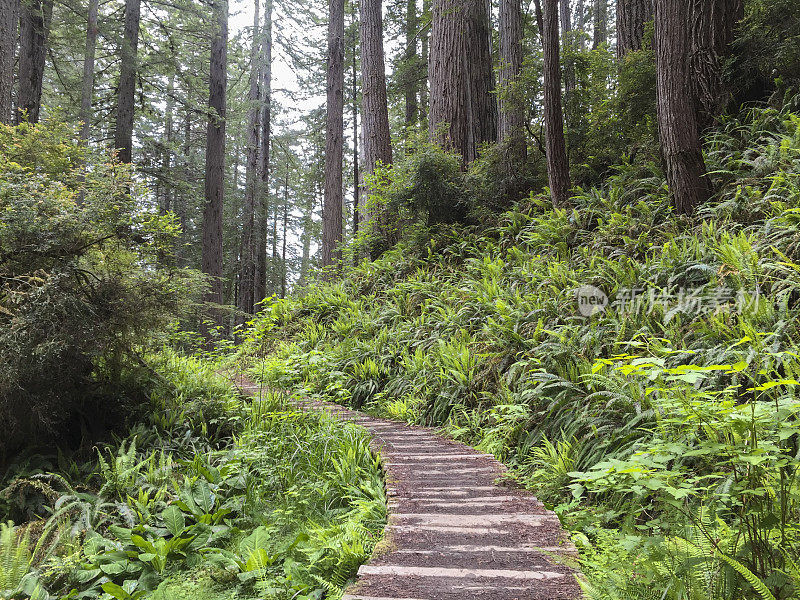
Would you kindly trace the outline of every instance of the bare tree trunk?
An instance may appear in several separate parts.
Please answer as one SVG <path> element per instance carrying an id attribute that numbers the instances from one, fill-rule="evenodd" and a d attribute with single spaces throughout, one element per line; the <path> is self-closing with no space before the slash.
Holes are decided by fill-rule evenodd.
<path id="1" fill-rule="evenodd" d="M 657 0 L 655 10 L 655 34 L 657 66 L 658 124 L 660 142 L 669 186 L 675 208 L 681 213 L 690 214 L 701 204 L 709 199 L 713 192 L 702 153 L 697 116 L 692 100 L 690 79 L 694 76 L 689 58 L 691 47 L 689 20 L 691 13 L 690 6 L 691 0 Z"/>
<path id="2" fill-rule="evenodd" d="M 628 52 L 641 50 L 645 26 L 647 22 L 653 19 L 654 13 L 654 0 L 617 0 L 616 18 L 617 22 L 617 56 L 622 59 Z"/>
<path id="3" fill-rule="evenodd" d="M 48 40 L 53 8 L 53 0 L 31 0 L 31 2 L 22 2 L 20 8 L 20 46 L 18 72 L 19 78 L 17 105 L 16 123 L 22 122 L 23 114 L 27 114 L 27 120 L 32 123 L 38 123 L 41 105 L 42 88 Z"/>
<path id="4" fill-rule="evenodd" d="M 404 24 L 405 32 L 405 43 L 406 77 L 404 94 L 405 98 L 405 126 L 411 126 L 417 122 L 418 114 L 418 93 L 419 83 L 415 79 L 416 74 L 415 61 L 417 54 L 417 32 L 419 25 L 416 0 L 406 0 L 406 19 Z"/>
<path id="5" fill-rule="evenodd" d="M 343 98 L 344 76 L 344 0 L 329 0 L 328 48 L 327 99 L 325 171 L 325 189 L 323 213 L 322 267 L 335 267 L 335 271 L 339 272 L 341 260 L 343 187 L 342 167 L 343 155 Z"/>
<path id="6" fill-rule="evenodd" d="M 304 210 L 303 221 L 303 230 L 301 238 L 302 248 L 302 255 L 299 281 L 300 285 L 304 285 L 307 280 L 310 263 L 310 251 L 313 232 L 313 215 L 315 200 L 320 191 L 317 183 L 315 183 L 313 193 L 307 195 L 303 209 Z"/>
<path id="7" fill-rule="evenodd" d="M 383 43 L 381 0 L 361 0 L 361 12 L 360 27 L 362 66 L 362 127 L 364 134 L 364 172 L 370 175 L 379 164 L 388 165 L 392 163 L 392 151 L 389 125 Z"/>
<path id="8" fill-rule="evenodd" d="M 14 121 L 14 117 L 12 93 L 14 77 L 13 77 L 19 19 L 20 0 L 0 0 L 0 123 L 9 124 Z"/>
<path id="9" fill-rule="evenodd" d="M 607 23 L 608 19 L 607 10 L 608 0 L 594 0 L 593 15 L 594 19 L 593 42 L 593 50 L 608 41 L 608 30 Z"/>
<path id="10" fill-rule="evenodd" d="M 352 85 L 351 93 L 352 111 L 353 159 L 353 236 L 355 237 L 358 233 L 360 226 L 362 207 L 360 206 L 361 194 L 359 143 L 358 112 L 358 83 L 356 47 L 357 43 L 355 33 L 353 37 L 352 73 L 351 71 Z M 352 17 L 353 25 L 356 20 L 355 8 L 353 8 Z"/>
<path id="11" fill-rule="evenodd" d="M 429 69 L 428 65 L 429 61 L 429 50 L 430 30 L 428 28 L 421 34 L 420 47 L 420 53 L 422 64 L 426 66 L 426 75 L 424 79 L 420 84 L 420 92 L 419 115 L 420 121 L 424 123 L 428 119 L 429 107 L 429 80 L 427 76 Z M 426 15 L 430 13 L 431 7 L 431 0 L 422 0 L 423 14 Z"/>
<path id="12" fill-rule="evenodd" d="M 574 91 L 576 83 L 575 78 L 575 69 L 573 61 L 569 55 L 572 45 L 572 39 L 571 34 L 572 30 L 571 13 L 571 4 L 570 0 L 560 0 L 560 19 L 562 38 L 562 46 L 566 59 L 564 69 L 564 83 L 565 105 L 569 106 L 569 102 Z"/>
<path id="13" fill-rule="evenodd" d="M 272 55 L 273 36 L 272 31 L 273 5 L 272 0 L 266 0 L 265 5 L 263 33 L 263 54 L 262 63 L 263 75 L 261 97 L 262 106 L 261 111 L 260 159 L 259 172 L 260 182 L 257 207 L 258 211 L 256 220 L 257 258 L 257 266 L 254 285 L 254 305 L 266 298 L 267 292 L 267 254 L 266 249 L 269 211 L 270 173 L 271 121 L 271 107 Z"/>
<path id="14" fill-rule="evenodd" d="M 246 172 L 246 185 L 242 227 L 241 250 L 240 287 L 238 309 L 248 315 L 254 312 L 256 276 L 258 253 L 258 240 L 256 235 L 257 223 L 256 205 L 258 196 L 257 188 L 260 184 L 258 173 L 260 126 L 260 85 L 261 71 L 259 67 L 260 41 L 260 0 L 255 0 L 254 7 L 253 38 L 251 52 L 251 63 L 248 116 L 248 138 Z"/>
<path id="15" fill-rule="evenodd" d="M 82 124 L 80 137 L 84 144 L 88 142 L 90 134 L 93 97 L 96 44 L 98 32 L 98 20 L 99 0 L 90 0 L 88 9 L 86 42 L 84 58 L 81 101 L 80 117 Z"/>
<path id="16" fill-rule="evenodd" d="M 500 0 L 499 18 L 500 40 L 499 88 L 503 93 L 500 98 L 499 125 L 499 142 L 509 145 L 509 165 L 517 166 L 526 159 L 526 148 L 524 134 L 525 122 L 524 107 L 514 93 L 514 85 L 519 76 L 522 66 L 522 16 L 520 0 Z"/>
<path id="17" fill-rule="evenodd" d="M 558 0 L 543 0 L 543 10 L 544 92 L 544 119 L 546 132 L 546 148 L 549 183 L 554 206 L 565 206 L 569 199 L 570 182 L 569 165 L 564 134 L 563 115 L 561 101 L 561 77 L 559 57 L 559 29 Z"/>
<path id="18" fill-rule="evenodd" d="M 586 31 L 586 15 L 585 0 L 577 0 L 576 13 L 577 17 L 576 28 L 582 34 L 579 38 L 578 47 L 582 52 L 585 48 L 585 42 L 584 35 Z"/>
<path id="19" fill-rule="evenodd" d="M 431 91 L 429 115 L 429 126 L 432 139 L 461 154 L 465 166 L 477 158 L 479 146 L 483 143 L 496 141 L 497 131 L 497 113 L 491 57 L 488 5 L 484 0 L 434 0 L 433 7 L 429 71 Z"/>
<path id="20" fill-rule="evenodd" d="M 729 96 L 724 89 L 722 74 L 722 63 L 728 51 L 728 47 L 733 38 L 734 28 L 743 15 L 744 5 L 742 0 L 691 0 L 690 17 L 691 21 L 691 46 L 689 54 L 692 75 L 689 81 L 698 113 L 698 126 L 700 133 L 712 125 L 727 103 Z"/>
<path id="21" fill-rule="evenodd" d="M 138 44 L 140 21 L 140 0 L 126 0 L 125 6 L 124 35 L 121 51 L 121 60 L 114 145 L 118 150 L 119 160 L 126 163 L 132 162 L 132 144 L 135 103 L 135 97 L 138 54 Z"/>
<path id="22" fill-rule="evenodd" d="M 211 52 L 209 110 L 205 167 L 205 206 L 203 216 L 202 270 L 210 279 L 210 288 L 205 297 L 206 301 L 221 304 L 222 300 L 223 275 L 222 214 L 224 198 L 225 144 L 226 116 L 227 57 L 228 25 L 228 7 L 227 0 L 214 0 L 213 13 L 216 30 L 212 39 Z"/>
<path id="23" fill-rule="evenodd" d="M 171 73 L 168 80 L 164 131 L 165 129 L 165 139 L 162 145 L 162 162 L 163 194 L 161 206 L 164 214 L 172 210 L 171 204 L 173 183 L 171 183 L 172 155 L 172 145 L 174 134 L 174 119 L 175 101 L 174 97 L 175 79 L 175 74 Z"/>
<path id="24" fill-rule="evenodd" d="M 281 298 L 286 298 L 287 290 L 287 264 L 286 260 L 287 246 L 288 213 L 289 195 L 289 158 L 287 154 L 286 171 L 284 185 L 284 198 L 282 232 L 282 241 L 281 264 L 282 269 L 281 276 Z"/>
<path id="25" fill-rule="evenodd" d="M 181 267 L 186 266 L 188 262 L 185 256 L 185 246 L 187 239 L 188 213 L 188 195 L 185 191 L 181 193 L 180 201 L 176 205 L 176 209 L 181 230 L 177 245 L 175 252 L 176 256 L 176 264 Z M 184 182 L 192 182 L 191 165 L 191 116 L 190 109 L 187 105 L 185 109 L 183 127 L 183 139 L 182 158 L 183 176 Z M 187 98 L 189 93 L 187 89 Z"/>

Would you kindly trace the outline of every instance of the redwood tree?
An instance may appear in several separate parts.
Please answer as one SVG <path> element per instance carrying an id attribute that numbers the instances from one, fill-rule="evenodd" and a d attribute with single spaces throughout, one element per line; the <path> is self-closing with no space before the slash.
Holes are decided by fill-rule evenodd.
<path id="1" fill-rule="evenodd" d="M 258 174 L 259 180 L 256 222 L 257 254 L 257 264 L 254 287 L 254 305 L 267 297 L 267 252 L 266 248 L 268 228 L 269 211 L 270 154 L 272 127 L 271 112 L 272 82 L 272 54 L 273 38 L 272 29 L 273 7 L 272 0 L 266 0 L 265 5 L 262 38 L 262 78 L 260 95 L 261 107 L 260 124 L 261 128 L 260 139 L 260 150 Z"/>
<path id="2" fill-rule="evenodd" d="M 693 100 L 691 88 L 692 69 L 690 60 L 691 44 L 691 29 L 687 25 L 692 14 L 691 6 L 692 0 L 657 0 L 655 10 L 655 37 L 657 68 L 658 124 L 661 148 L 668 182 L 674 205 L 679 212 L 688 214 L 712 195 L 713 191 L 707 172 L 701 148 L 699 124 Z"/>
<path id="3" fill-rule="evenodd" d="M 514 98 L 513 87 L 522 69 L 522 16 L 520 0 L 500 0 L 499 20 L 500 48 L 499 86 L 501 91 L 499 117 L 499 141 L 508 145 L 512 164 L 524 161 L 526 153 L 524 133 L 525 121 L 524 107 Z"/>
<path id="4" fill-rule="evenodd" d="M 130 163 L 132 159 L 132 146 L 138 52 L 138 45 L 140 21 L 140 6 L 141 0 L 125 0 L 124 34 L 121 51 L 120 76 L 118 88 L 116 123 L 114 145 L 118 150 L 119 159 L 123 162 Z"/>
<path id="5" fill-rule="evenodd" d="M 628 52 L 641 50 L 646 22 L 653 20 L 654 10 L 653 0 L 617 0 L 616 20 L 617 24 L 617 56 L 623 58 Z"/>
<path id="6" fill-rule="evenodd" d="M 363 165 L 365 174 L 371 174 L 379 163 L 392 164 L 392 153 L 389 124 L 385 72 L 381 0 L 361 0 L 360 34 L 362 74 L 362 97 Z"/>
<path id="7" fill-rule="evenodd" d="M 489 6 L 484 0 L 434 0 L 432 8 L 432 24 L 430 44 L 429 71 L 430 92 L 429 125 L 432 138 L 461 154 L 464 165 L 476 160 L 480 143 L 497 141 L 497 111 L 491 53 Z"/>
<path id="8" fill-rule="evenodd" d="M 567 204 L 569 198 L 570 182 L 569 166 L 565 140 L 562 105 L 559 36 L 559 0 L 543 0 L 542 5 L 543 68 L 544 72 L 544 116 L 546 149 L 549 184 L 554 205 L 563 206 Z"/>
<path id="9" fill-rule="evenodd" d="M 259 67 L 260 39 L 259 30 L 261 26 L 260 19 L 260 0 L 255 0 L 251 54 L 250 77 L 248 99 L 249 103 L 248 110 L 245 202 L 243 209 L 241 246 L 239 279 L 240 283 L 238 308 L 243 313 L 251 315 L 254 311 L 254 305 L 258 249 L 256 204 L 258 196 L 258 168 L 260 129 L 260 99 L 259 94 L 261 71 Z"/>
<path id="10" fill-rule="evenodd" d="M 322 267 L 327 267 L 340 264 L 343 231 L 342 223 L 343 183 L 342 164 L 343 160 L 344 60 L 344 0 L 329 0 L 327 96 L 325 178 L 323 213 Z"/>
<path id="11" fill-rule="evenodd" d="M 0 0 L 0 123 L 8 124 L 13 122 L 12 90 L 13 84 L 13 74 L 19 18 L 19 0 Z"/>
<path id="12" fill-rule="evenodd" d="M 23 114 L 27 114 L 27 119 L 33 123 L 38 122 L 41 105 L 42 87 L 50 25 L 53 8 L 53 0 L 29 0 L 21 3 L 20 14 L 20 45 L 18 71 L 19 79 L 16 120 L 17 124 L 22 120 Z"/>
<path id="13" fill-rule="evenodd" d="M 98 20 L 99 0 L 90 0 L 87 15 L 87 30 L 84 59 L 81 99 L 80 116 L 82 123 L 81 138 L 84 142 L 88 141 L 90 132 L 92 104 L 93 97 L 96 44 L 98 32 Z"/>
<path id="14" fill-rule="evenodd" d="M 205 205 L 203 215 L 202 248 L 202 270 L 210 279 L 210 286 L 205 298 L 209 302 L 222 304 L 222 256 L 222 213 L 224 197 L 226 109 L 228 21 L 228 6 L 226 0 L 214 0 L 213 13 L 215 29 L 211 44 L 209 111 L 205 165 Z"/>

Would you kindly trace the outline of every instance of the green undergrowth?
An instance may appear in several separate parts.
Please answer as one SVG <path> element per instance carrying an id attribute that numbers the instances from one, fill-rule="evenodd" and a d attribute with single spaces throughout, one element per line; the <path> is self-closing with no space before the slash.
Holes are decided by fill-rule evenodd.
<path id="1" fill-rule="evenodd" d="M 512 467 L 513 477 L 533 490 L 557 512 L 581 552 L 582 583 L 589 599 L 782 599 L 800 596 L 800 484 L 797 479 L 800 462 L 800 404 L 796 391 L 800 374 L 800 115 L 760 108 L 728 122 L 709 141 L 705 154 L 720 194 L 693 219 L 677 216 L 670 209 L 663 177 L 655 166 L 625 164 L 599 189 L 578 190 L 569 209 L 553 209 L 548 200 L 531 196 L 487 230 L 445 226 L 406 235 L 407 240 L 375 261 L 350 269 L 340 282 L 309 287 L 297 298 L 269 303 L 252 325 L 239 357 L 257 378 L 277 388 L 292 389 L 409 422 L 443 426 L 449 434 L 494 454 Z M 575 290 L 591 284 L 612 299 L 606 310 L 588 317 L 579 314 Z M 632 288 L 641 288 L 638 302 L 629 302 Z"/>
<path id="2" fill-rule="evenodd" d="M 284 393 L 265 392 L 250 401 L 240 398 L 229 381 L 215 371 L 213 365 L 166 350 L 147 357 L 146 366 L 128 376 L 131 387 L 147 377 L 149 401 L 126 433 L 84 455 L 21 456 L 0 479 L 0 598 L 206 600 L 239 599 L 313 599 L 338 597 L 381 537 L 386 515 L 384 489 L 378 459 L 370 452 L 368 434 L 356 425 L 340 423 L 328 416 L 295 411 Z"/>

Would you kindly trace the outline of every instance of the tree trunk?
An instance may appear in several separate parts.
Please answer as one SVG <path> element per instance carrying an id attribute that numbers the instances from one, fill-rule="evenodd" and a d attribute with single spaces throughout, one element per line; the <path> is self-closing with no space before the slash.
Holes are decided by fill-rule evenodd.
<path id="1" fill-rule="evenodd" d="M 343 185 L 342 169 L 343 155 L 343 126 L 344 48 L 344 0 L 329 0 L 328 48 L 327 99 L 325 171 L 325 189 L 323 211 L 322 267 L 335 267 L 335 271 L 339 272 L 341 260 Z"/>
<path id="2" fill-rule="evenodd" d="M 365 174 L 370 175 L 379 164 L 388 165 L 392 163 L 392 152 L 389 126 L 383 43 L 381 0 L 361 0 L 361 13 L 360 28 L 362 67 L 362 127 L 364 134 L 364 144 L 363 149 Z"/>
<path id="3" fill-rule="evenodd" d="M 477 158 L 481 143 L 497 141 L 497 114 L 491 53 L 488 5 L 484 0 L 434 0 L 433 7 L 429 69 L 430 93 L 429 127 L 432 139 L 461 154 L 464 167 Z"/>
<path id="4" fill-rule="evenodd" d="M 119 160 L 126 163 L 132 162 L 132 149 L 133 127 L 135 107 L 135 97 L 138 54 L 138 44 L 140 20 L 140 0 L 125 0 L 124 36 L 121 51 L 121 60 L 114 145 L 118 150 Z"/>
<path id="5" fill-rule="evenodd" d="M 655 11 L 655 33 L 657 68 L 658 123 L 660 142 L 669 186 L 675 208 L 681 213 L 690 214 L 701 204 L 709 199 L 713 192 L 702 154 L 697 115 L 692 101 L 690 80 L 694 75 L 691 70 L 689 56 L 691 48 L 690 31 L 691 0 L 657 0 Z"/>
<path id="6" fill-rule="evenodd" d="M 99 0 L 90 0 L 88 9 L 86 42 L 84 58 L 81 101 L 80 118 L 82 124 L 80 137 L 83 142 L 87 143 L 90 135 L 93 97 L 96 44 L 98 32 L 98 20 Z"/>
<path id="7" fill-rule="evenodd" d="M 51 18 L 53 9 L 53 0 L 32 0 L 28 2 L 22 2 L 20 8 L 20 46 L 18 70 L 19 82 L 17 104 L 17 112 L 14 122 L 19 123 L 23 118 L 23 114 L 27 114 L 27 120 L 32 123 L 38 122 L 40 113 L 43 80 Z"/>
<path id="8" fill-rule="evenodd" d="M 544 93 L 544 118 L 546 138 L 546 148 L 549 184 L 554 206 L 564 206 L 568 203 L 570 186 L 569 164 L 566 150 L 561 99 L 561 79 L 559 55 L 559 19 L 558 0 L 543 0 L 543 25 Z"/>
<path id="9" fill-rule="evenodd" d="M 254 7 L 253 38 L 251 52 L 251 63 L 248 116 L 248 131 L 245 199 L 243 209 L 241 248 L 239 310 L 248 315 L 254 312 L 258 243 L 256 234 L 257 222 L 256 206 L 258 195 L 258 170 L 260 127 L 260 85 L 261 72 L 259 68 L 260 40 L 260 0 L 255 0 Z"/>
<path id="10" fill-rule="evenodd" d="M 608 0 L 594 0 L 593 13 L 594 20 L 593 41 L 593 49 L 597 48 L 601 45 L 606 43 L 608 39 L 607 22 L 607 8 Z"/>
<path id="11" fill-rule="evenodd" d="M 310 251 L 313 232 L 313 214 L 315 201 L 320 191 L 315 181 L 313 193 L 307 194 L 304 206 L 303 225 L 303 231 L 301 236 L 302 250 L 302 254 L 300 270 L 299 285 L 303 285 L 306 283 L 310 266 Z"/>
<path id="12" fill-rule="evenodd" d="M 272 53 L 273 38 L 272 31 L 273 5 L 272 0 L 266 0 L 265 4 L 264 21 L 262 37 L 263 47 L 262 67 L 263 73 L 261 96 L 261 123 L 259 171 L 260 185 L 258 189 L 256 240 L 257 240 L 257 266 L 254 287 L 254 305 L 266 298 L 267 294 L 267 254 L 266 250 L 269 208 L 271 128 L 271 107 Z"/>
<path id="13" fill-rule="evenodd" d="M 565 105 L 569 106 L 569 102 L 576 85 L 575 76 L 575 67 L 572 58 L 569 54 L 572 43 L 572 39 L 571 4 L 570 0 L 560 0 L 560 19 L 562 38 L 562 46 L 566 58 L 564 68 L 564 81 Z"/>
<path id="14" fill-rule="evenodd" d="M 725 91 L 722 75 L 722 64 L 733 36 L 735 24 L 743 17 L 743 0 L 691 0 L 691 34 L 689 57 L 692 75 L 689 81 L 698 114 L 698 126 L 700 133 L 708 128 L 721 113 L 728 101 L 728 95 Z"/>
<path id="15" fill-rule="evenodd" d="M 420 55 L 422 64 L 426 67 L 424 80 L 420 82 L 419 120 L 424 124 L 428 119 L 429 107 L 429 86 L 428 71 L 429 55 L 429 45 L 430 37 L 429 28 L 427 28 L 421 33 L 420 48 Z M 423 0 L 422 5 L 423 15 L 429 15 L 431 8 L 431 0 Z"/>
<path id="16" fill-rule="evenodd" d="M 418 93 L 419 83 L 416 79 L 417 35 L 418 26 L 417 4 L 416 0 L 406 0 L 405 42 L 406 79 L 404 83 L 405 109 L 405 126 L 411 126 L 417 122 L 418 114 Z"/>
<path id="17" fill-rule="evenodd" d="M 578 0 L 576 8 L 577 21 L 576 22 L 576 28 L 581 34 L 578 39 L 578 49 L 582 52 L 585 48 L 585 38 L 584 34 L 586 33 L 586 9 L 584 0 Z"/>
<path id="18" fill-rule="evenodd" d="M 288 213 L 289 193 L 289 158 L 287 154 L 286 171 L 284 185 L 284 202 L 282 220 L 282 241 L 281 264 L 282 269 L 281 274 L 281 299 L 286 298 L 287 290 L 287 264 L 286 260 L 287 246 Z"/>
<path id="19" fill-rule="evenodd" d="M 501 91 L 499 117 L 499 141 L 509 147 L 509 163 L 513 168 L 526 160 L 526 151 L 524 134 L 525 122 L 524 107 L 514 93 L 514 85 L 521 71 L 522 65 L 522 16 L 520 0 L 500 0 L 499 18 L 500 46 L 499 87 Z"/>
<path id="20" fill-rule="evenodd" d="M 0 123 L 9 124 L 14 121 L 14 116 L 12 96 L 13 78 L 19 17 L 20 4 L 19 0 L 0 0 Z"/>
<path id="21" fill-rule="evenodd" d="M 362 207 L 360 206 L 361 196 L 360 164 L 359 147 L 358 106 L 357 44 L 355 32 L 351 43 L 353 48 L 351 77 L 352 81 L 351 98 L 352 106 L 353 164 L 353 236 L 357 236 L 360 226 Z M 356 19 L 355 8 L 353 3 L 352 22 L 354 32 Z"/>
<path id="22" fill-rule="evenodd" d="M 213 6 L 214 23 L 216 30 L 213 36 L 211 47 L 209 111 L 205 167 L 205 206 L 203 214 L 202 270 L 210 279 L 210 288 L 204 300 L 221 305 L 223 281 L 222 215 L 224 195 L 226 109 L 228 21 L 228 5 L 226 0 L 215 0 Z"/>
<path id="23" fill-rule="evenodd" d="M 654 13 L 653 0 L 617 0 L 616 18 L 617 22 L 617 56 L 622 59 L 629 52 L 641 50 L 645 26 L 647 22 L 653 19 Z"/>

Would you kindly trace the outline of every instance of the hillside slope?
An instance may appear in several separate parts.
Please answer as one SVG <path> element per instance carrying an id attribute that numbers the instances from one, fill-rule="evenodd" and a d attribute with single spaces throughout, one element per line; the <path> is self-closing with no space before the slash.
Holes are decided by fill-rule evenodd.
<path id="1" fill-rule="evenodd" d="M 798 315 L 800 307 L 800 115 L 761 108 L 729 122 L 709 142 L 705 153 L 720 194 L 692 220 L 675 216 L 669 207 L 664 182 L 656 168 L 623 165 L 603 189 L 580 190 L 569 209 L 553 209 L 547 199 L 535 197 L 506 213 L 491 230 L 444 226 L 351 269 L 340 283 L 308 288 L 301 298 L 271 303 L 253 324 L 242 353 L 255 376 L 272 385 L 299 389 L 351 406 L 414 423 L 442 425 L 450 435 L 494 454 L 559 514 L 580 550 L 585 588 L 591 598 L 796 598 L 800 499 L 796 386 L 800 377 Z M 575 291 L 592 285 L 608 298 L 608 307 L 588 317 L 581 314 Z"/>

